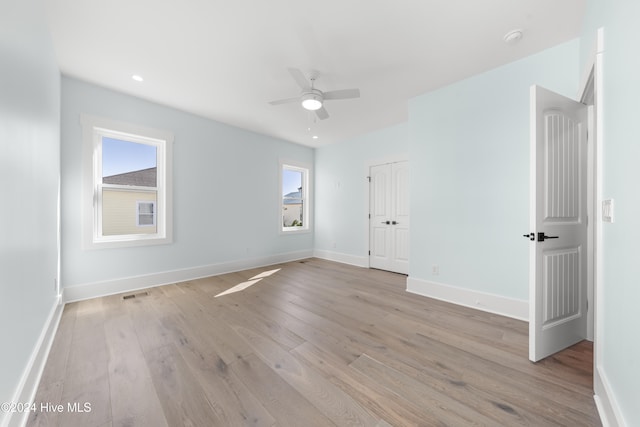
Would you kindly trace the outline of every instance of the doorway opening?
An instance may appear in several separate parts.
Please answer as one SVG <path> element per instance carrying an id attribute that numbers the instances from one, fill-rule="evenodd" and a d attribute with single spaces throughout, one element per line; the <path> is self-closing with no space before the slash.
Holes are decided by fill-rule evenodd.
<path id="1" fill-rule="evenodd" d="M 601 252 L 601 214 L 600 210 L 602 187 L 600 175 L 602 154 L 602 63 L 603 45 L 602 30 L 599 30 L 595 50 L 584 77 L 581 83 L 580 102 L 586 110 L 586 132 L 588 136 L 586 170 L 586 225 L 587 229 L 585 249 L 587 266 L 584 287 L 584 291 L 588 296 L 586 311 L 586 330 L 583 338 L 589 341 L 593 341 L 593 349 L 592 356 L 594 368 L 593 372 L 594 390 L 598 394 L 598 386 L 597 363 L 601 350 L 598 337 L 600 328 L 597 313 L 601 301 L 598 283 L 602 283 L 599 277 L 601 270 L 600 265 L 602 257 Z M 531 314 L 537 301 L 533 298 L 535 294 L 535 284 L 533 276 L 530 283 L 530 303 L 532 307 Z M 530 360 L 538 360 L 543 357 L 533 357 L 530 351 Z M 531 328 L 530 329 L 530 350 L 532 345 Z M 529 322 L 539 321 L 530 316 Z M 530 243 L 535 246 L 541 243 Z"/>

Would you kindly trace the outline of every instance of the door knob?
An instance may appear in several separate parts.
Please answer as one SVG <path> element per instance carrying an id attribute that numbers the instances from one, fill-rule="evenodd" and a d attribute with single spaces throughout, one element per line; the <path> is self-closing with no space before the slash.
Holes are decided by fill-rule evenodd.
<path id="1" fill-rule="evenodd" d="M 390 221 L 383 221 L 380 223 L 389 225 L 390 223 Z"/>
<path id="2" fill-rule="evenodd" d="M 394 221 L 392 221 L 391 224 L 394 225 L 400 224 L 398 222 Z"/>
<path id="3" fill-rule="evenodd" d="M 542 242 L 547 239 L 556 239 L 560 237 L 558 236 L 546 236 L 544 232 L 538 232 L 537 236 L 537 240 L 538 242 Z"/>

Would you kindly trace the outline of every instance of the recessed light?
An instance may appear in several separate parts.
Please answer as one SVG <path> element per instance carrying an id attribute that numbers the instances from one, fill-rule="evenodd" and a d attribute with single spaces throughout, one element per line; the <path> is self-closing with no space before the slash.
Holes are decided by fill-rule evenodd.
<path id="1" fill-rule="evenodd" d="M 318 139 L 318 136 L 317 135 L 313 135 L 312 138 L 314 139 Z"/>
<path id="2" fill-rule="evenodd" d="M 143 82 L 144 80 L 141 76 L 136 74 L 137 75 L 132 75 L 132 79 L 138 82 Z"/>
<path id="3" fill-rule="evenodd" d="M 514 43 L 522 39 L 523 35 L 523 30 L 519 29 L 515 29 L 505 34 L 504 39 L 505 43 L 510 44 Z"/>

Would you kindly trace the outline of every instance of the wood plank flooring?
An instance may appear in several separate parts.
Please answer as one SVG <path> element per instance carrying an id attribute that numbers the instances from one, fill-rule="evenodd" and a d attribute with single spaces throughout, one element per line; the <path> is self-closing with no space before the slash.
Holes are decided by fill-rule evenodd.
<path id="1" fill-rule="evenodd" d="M 527 323 L 406 293 L 406 276 L 381 271 L 364 269 L 317 259 L 310 259 L 154 288 L 127 300 L 121 294 L 66 305 L 36 397 L 36 404 L 63 405 L 62 412 L 37 411 L 30 414 L 28 426 L 496 426 L 601 426 L 592 397 L 592 345 L 586 341 L 533 365 L 527 358 Z M 246 289 L 216 297 L 221 293 L 239 284 Z"/>

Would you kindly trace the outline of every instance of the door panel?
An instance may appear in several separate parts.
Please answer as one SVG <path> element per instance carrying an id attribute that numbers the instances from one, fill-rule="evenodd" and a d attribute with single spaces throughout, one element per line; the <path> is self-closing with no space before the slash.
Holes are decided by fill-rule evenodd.
<path id="1" fill-rule="evenodd" d="M 587 225 L 586 221 L 587 203 L 587 163 L 586 106 L 537 86 L 531 88 L 531 193 L 532 197 L 531 228 L 535 238 L 530 244 L 530 298 L 529 359 L 537 361 L 586 338 L 587 270 Z"/>
<path id="2" fill-rule="evenodd" d="M 374 230 L 374 243 L 372 252 L 372 256 L 381 261 L 386 263 L 388 261 L 387 236 L 387 229 L 383 227 L 376 227 Z"/>
<path id="3" fill-rule="evenodd" d="M 390 171 L 382 167 L 377 167 L 372 172 L 373 190 L 374 188 L 373 197 L 374 207 L 373 211 L 376 216 L 387 218 L 390 216 L 390 199 L 389 195 L 390 187 L 390 179 L 391 181 Z"/>
<path id="4" fill-rule="evenodd" d="M 398 162 L 391 165 L 393 179 L 392 208 L 392 232 L 394 244 L 392 250 L 392 256 L 390 270 L 408 275 L 409 251 L 409 228 L 410 224 L 409 209 L 409 169 L 408 162 Z"/>
<path id="5" fill-rule="evenodd" d="M 581 123 L 577 123 L 557 110 L 543 112 L 545 124 L 545 166 L 547 170 L 545 208 L 545 222 L 549 223 L 560 222 L 570 222 L 577 223 L 581 221 L 581 211 L 580 207 L 581 197 L 580 190 L 582 184 L 586 189 L 586 183 L 581 181 L 581 154 L 586 154 L 586 147 L 582 151 L 580 144 Z"/>
<path id="6" fill-rule="evenodd" d="M 581 315 L 580 298 L 581 300 L 580 276 L 582 260 L 582 247 L 544 251 L 543 305 L 543 330 L 553 327 L 560 323 L 572 320 Z"/>
<path id="7" fill-rule="evenodd" d="M 389 242 L 391 231 L 390 219 L 391 215 L 391 171 L 388 165 L 371 166 L 370 173 L 370 263 L 371 268 L 387 269 L 391 259 Z"/>
<path id="8" fill-rule="evenodd" d="M 394 233 L 395 243 L 395 247 L 394 264 L 396 264 L 396 269 L 401 269 L 398 265 L 404 264 L 408 264 L 409 258 L 409 234 L 408 227 L 401 229 L 396 228 Z"/>

